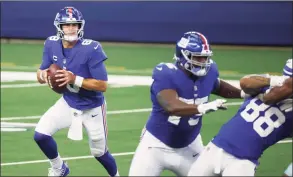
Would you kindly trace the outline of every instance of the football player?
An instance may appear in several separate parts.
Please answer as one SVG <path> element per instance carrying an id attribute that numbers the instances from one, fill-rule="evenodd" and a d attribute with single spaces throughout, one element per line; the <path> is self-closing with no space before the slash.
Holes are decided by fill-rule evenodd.
<path id="1" fill-rule="evenodd" d="M 163 170 L 167 169 L 180 176 L 186 176 L 189 170 L 190 166 L 196 159 L 203 148 L 203 145 L 200 133 L 202 122 L 202 116 L 209 112 L 224 108 L 225 100 L 219 99 L 209 102 L 208 101 L 211 93 L 227 98 L 240 98 L 244 96 L 244 92 L 220 79 L 218 69 L 216 63 L 211 59 L 212 51 L 207 39 L 204 35 L 198 32 L 190 31 L 192 32 L 186 32 L 176 44 L 175 63 L 160 63 L 154 68 L 152 77 L 153 81 L 150 89 L 152 105 L 152 111 L 142 133 L 141 140 L 137 148 L 130 167 L 129 176 L 159 176 Z"/>
<path id="2" fill-rule="evenodd" d="M 292 60 L 289 59 L 284 68 L 283 76 L 264 76 L 250 75 L 243 78 L 240 81 L 241 88 L 247 93 L 254 96 L 247 98 L 234 116 L 227 123 L 223 125 L 219 132 L 205 148 L 201 155 L 192 166 L 188 175 L 189 176 L 254 176 L 258 165 L 258 161 L 264 151 L 271 146 L 283 139 L 291 136 L 292 132 L 292 125 L 293 121 L 292 114 L 292 79 Z"/>
<path id="3" fill-rule="evenodd" d="M 34 139 L 39 147 L 49 160 L 51 165 L 49 169 L 49 176 L 67 176 L 69 173 L 69 169 L 60 156 L 58 152 L 56 143 L 52 136 L 61 129 L 69 127 L 68 138 L 75 140 L 82 140 L 82 127 L 86 128 L 89 139 L 89 145 L 91 153 L 104 167 L 110 176 L 119 176 L 115 160 L 108 150 L 107 141 L 106 101 L 103 94 L 107 89 L 107 72 L 104 63 L 107 58 L 100 43 L 96 41 L 88 39 L 83 39 L 85 21 L 81 12 L 73 7 L 65 7 L 58 12 L 55 18 L 54 24 L 57 30 L 57 35 L 48 37 L 44 45 L 42 64 L 37 72 L 37 79 L 42 84 L 47 83 L 47 70 L 52 63 L 56 64 L 63 69 L 58 71 L 57 78 L 60 86 L 66 85 L 67 89 L 59 100 L 42 116 L 37 125 L 35 130 Z"/>

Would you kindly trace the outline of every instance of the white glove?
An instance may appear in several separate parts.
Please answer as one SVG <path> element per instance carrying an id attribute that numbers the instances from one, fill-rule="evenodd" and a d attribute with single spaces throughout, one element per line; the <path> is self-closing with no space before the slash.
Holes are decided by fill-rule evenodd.
<path id="1" fill-rule="evenodd" d="M 270 87 L 282 86 L 284 82 L 288 77 L 289 79 L 289 76 L 270 76 Z"/>
<path id="2" fill-rule="evenodd" d="M 221 99 L 217 99 L 211 102 L 205 103 L 198 105 L 197 109 L 200 114 L 205 114 L 209 112 L 218 110 L 219 109 L 227 109 L 226 105 L 225 107 L 224 104 L 227 100 Z"/>
<path id="3" fill-rule="evenodd" d="M 288 99 L 283 100 L 278 103 L 279 107 L 281 111 L 290 112 L 292 111 L 292 107 L 293 99 L 292 98 L 288 98 Z"/>

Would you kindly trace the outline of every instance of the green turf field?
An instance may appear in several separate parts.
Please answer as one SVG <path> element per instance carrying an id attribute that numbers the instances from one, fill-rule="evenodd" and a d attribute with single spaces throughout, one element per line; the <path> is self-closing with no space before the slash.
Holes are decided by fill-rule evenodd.
<path id="1" fill-rule="evenodd" d="M 112 111 L 123 110 L 129 110 L 146 108 L 150 108 L 151 104 L 149 96 L 149 88 L 146 86 L 116 88 L 110 87 L 105 94 L 107 99 L 108 109 L 109 149 L 114 154 L 121 176 L 127 176 L 132 155 L 138 143 L 140 133 L 149 115 L 149 111 L 144 111 L 133 113 L 118 113 Z M 292 53 L 290 49 L 277 48 L 238 48 L 214 47 L 214 59 L 217 63 L 221 74 L 224 79 L 238 79 L 245 74 L 267 72 L 280 74 L 283 66 L 287 58 L 291 57 Z M 46 176 L 49 163 L 35 160 L 45 160 L 45 158 L 33 140 L 33 128 L 23 132 L 1 132 L 1 176 Z M 109 58 L 106 62 L 107 68 L 110 74 L 150 75 L 153 66 L 161 62 L 172 62 L 172 58 L 174 50 L 172 46 L 162 45 L 126 45 L 104 44 L 102 43 Z M 24 88 L 1 88 L 1 122 L 37 123 L 38 117 L 44 113 L 60 96 L 51 91 L 48 87 L 26 87 Z M 67 129 L 55 134 L 54 138 L 56 139 L 61 156 L 65 158 L 69 157 L 68 163 L 71 170 L 70 176 L 107 176 L 106 172 L 97 161 L 89 156 L 90 154 L 86 135 L 83 141 L 72 141 L 67 138 Z M 34 72 L 41 61 L 42 49 L 42 44 L 1 44 L 1 71 L 19 71 Z M 275 145 L 266 151 L 261 159 L 261 164 L 257 171 L 257 176 L 281 176 L 286 167 L 292 160 L 292 143 L 288 142 Z M 225 123 L 237 110 L 238 106 L 230 106 L 229 110 L 212 113 L 205 116 L 203 120 L 202 136 L 205 144 L 215 135 L 223 123 Z M 32 81 L 2 82 L 1 86 L 8 84 L 13 84 L 32 83 Z M 6 120 L 11 117 L 18 117 L 18 120 Z M 11 162 L 25 162 L 29 164 L 16 164 Z M 174 175 L 169 172 L 164 172 L 163 175 Z M 229 102 L 239 102 L 242 100 L 229 100 Z M 29 116 L 27 120 L 23 118 Z"/>

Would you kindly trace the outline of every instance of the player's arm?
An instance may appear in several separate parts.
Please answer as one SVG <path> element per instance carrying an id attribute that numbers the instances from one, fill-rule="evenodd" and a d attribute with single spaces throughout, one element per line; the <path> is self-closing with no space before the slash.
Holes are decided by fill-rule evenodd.
<path id="1" fill-rule="evenodd" d="M 217 82 L 214 87 L 213 94 L 226 98 L 244 98 L 243 93 L 241 93 L 241 89 L 238 88 L 220 79 L 218 79 Z"/>
<path id="2" fill-rule="evenodd" d="M 38 82 L 42 84 L 47 83 L 47 70 L 52 63 L 51 59 L 50 61 L 49 52 L 49 44 L 48 39 L 47 39 L 44 44 L 43 54 L 42 59 L 42 63 L 40 67 L 37 71 L 37 78 Z"/>
<path id="3" fill-rule="evenodd" d="M 57 70 L 58 74 L 55 76 L 60 78 L 59 79 L 55 81 L 60 82 L 59 87 L 61 87 L 64 85 L 69 84 L 73 84 L 81 88 L 87 89 L 88 90 L 104 92 L 107 90 L 107 79 L 101 80 L 100 80 L 93 78 L 84 78 L 80 76 L 76 75 L 69 71 L 63 70 Z M 103 68 L 105 67 L 100 67 L 100 73 L 103 73 L 103 70 L 102 72 Z M 105 76 L 106 73 L 104 73 L 104 78 L 108 76 Z M 100 77 L 103 77 L 103 75 L 101 74 Z"/>
<path id="4" fill-rule="evenodd" d="M 266 104 L 274 104 L 280 102 L 280 101 L 290 97 L 293 95 L 293 78 L 291 77 L 284 81 L 283 85 L 281 86 L 274 87 L 268 91 L 268 92 L 263 95 L 263 102 Z"/>
<path id="5" fill-rule="evenodd" d="M 214 111 L 218 109 L 219 108 L 224 108 L 223 103 L 225 103 L 225 100 L 217 100 L 207 103 L 200 104 L 198 105 L 192 104 L 188 104 L 178 99 L 178 96 L 176 91 L 172 89 L 164 89 L 157 94 L 156 97 L 159 103 L 163 108 L 163 109 L 171 115 L 178 116 L 191 116 L 195 114 L 204 114 L 210 111 Z"/>
<path id="6" fill-rule="evenodd" d="M 178 97 L 177 92 L 174 90 L 170 89 L 166 89 L 161 91 L 156 96 L 159 103 L 163 108 L 166 111 L 170 114 L 172 115 L 179 116 L 188 116 L 196 114 L 200 114 L 197 108 L 197 105 L 192 104 L 188 104 L 179 100 Z"/>
<path id="7" fill-rule="evenodd" d="M 88 79 L 83 79 L 83 81 L 81 82 L 79 81 L 81 83 L 80 87 L 84 88 L 84 89 L 97 91 L 104 92 L 107 90 L 107 85 L 108 87 L 107 81 L 94 79 L 90 78 L 86 78 Z M 79 82 L 75 79 L 74 83 L 77 84 L 75 83 Z"/>
<path id="8" fill-rule="evenodd" d="M 240 86 L 243 91 L 248 94 L 255 95 L 256 95 L 261 92 L 262 88 L 271 86 L 269 87 L 281 86 L 287 77 L 283 76 L 271 76 L 267 74 L 265 75 L 247 75 L 240 79 Z"/>

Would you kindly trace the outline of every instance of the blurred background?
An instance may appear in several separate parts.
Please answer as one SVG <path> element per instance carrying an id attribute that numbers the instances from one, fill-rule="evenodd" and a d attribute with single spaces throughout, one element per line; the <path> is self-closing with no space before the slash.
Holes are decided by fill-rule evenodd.
<path id="1" fill-rule="evenodd" d="M 206 35 L 212 44 L 219 44 L 274 45 L 292 45 L 292 2 L 189 2 L 115 2 L 108 2 L 2 2 L 1 11 L 2 18 L 1 25 L 1 37 L 10 38 L 43 39 L 56 33 L 53 25 L 53 21 L 57 12 L 64 6 L 73 6 L 79 9 L 83 14 L 86 21 L 85 31 L 86 37 L 102 41 L 141 42 L 174 43 L 185 32 L 191 30 L 199 31 Z"/>
<path id="2" fill-rule="evenodd" d="M 49 165 L 33 140 L 34 128 L 40 116 L 61 97 L 46 86 L 37 83 L 35 73 L 41 63 L 43 44 L 46 38 L 57 33 L 53 23 L 56 13 L 65 6 L 73 6 L 82 12 L 85 20 L 85 38 L 97 40 L 101 43 L 109 59 L 105 62 L 109 75 L 109 83 L 110 87 L 105 94 L 108 105 L 109 146 L 116 159 L 121 175 L 127 176 L 131 159 L 139 140 L 140 133 L 149 115 L 151 106 L 149 95 L 149 86 L 153 67 L 161 62 L 172 62 L 176 42 L 186 31 L 198 31 L 205 35 L 211 44 L 214 53 L 213 60 L 218 64 L 221 78 L 239 86 L 238 80 L 246 74 L 261 73 L 281 74 L 283 66 L 288 58 L 292 58 L 292 42 L 293 38 L 292 17 L 292 2 L 255 2 L 251 1 L 241 2 L 165 2 L 113 1 L 105 2 L 101 1 L 93 2 L 55 2 L 1 2 L 1 176 L 46 176 Z M 57 142 L 60 153 L 68 162 L 73 176 L 103 176 L 107 175 L 104 169 L 90 156 L 86 135 L 83 141 L 74 142 L 67 139 L 67 130 L 62 130 L 54 135 Z M 292 159 L 292 140 L 285 140 L 267 150 L 261 160 L 261 164 L 257 172 L 257 176 L 280 176 Z M 226 111 L 208 114 L 204 119 L 202 133 L 204 143 L 209 142 L 219 129 L 237 110 L 243 100 L 229 100 L 232 106 Z M 162 175 L 173 175 L 165 171 Z M 211 99 L 217 98 L 213 95 Z"/>

